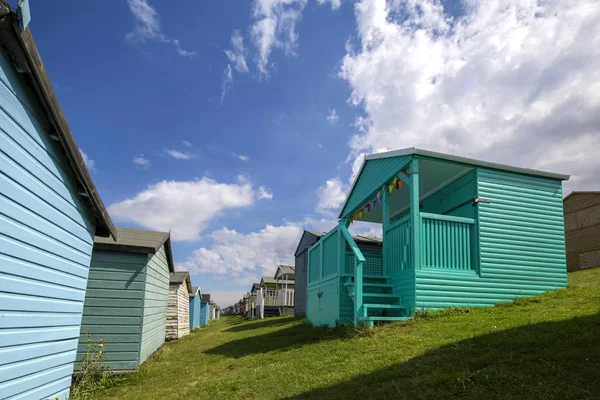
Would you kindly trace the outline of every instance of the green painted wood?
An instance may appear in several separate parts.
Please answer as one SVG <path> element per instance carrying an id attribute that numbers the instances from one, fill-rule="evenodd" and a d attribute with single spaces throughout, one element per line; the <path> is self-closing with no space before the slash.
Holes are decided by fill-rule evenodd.
<path id="1" fill-rule="evenodd" d="M 471 252 L 475 265 L 471 271 L 446 271 L 434 268 L 424 268 L 416 273 L 417 307 L 435 309 L 453 306 L 470 307 L 488 306 L 522 297 L 534 295 L 566 286 L 566 264 L 564 250 L 564 238 L 562 206 L 562 181 L 482 168 L 477 168 L 475 172 L 477 186 L 476 191 L 477 196 L 491 200 L 490 204 L 480 203 L 476 206 L 474 230 L 477 244 Z"/>
<path id="2" fill-rule="evenodd" d="M 147 261 L 146 274 L 146 296 L 144 300 L 142 338 L 140 349 L 140 364 L 144 362 L 148 357 L 164 344 L 166 331 L 166 319 L 168 300 L 169 283 L 170 279 L 168 263 L 164 246 L 160 250 Z"/>
<path id="3" fill-rule="evenodd" d="M 422 251 L 421 256 L 422 267 L 425 268 L 431 267 L 438 268 L 464 270 L 469 270 L 473 269 L 472 235 L 474 235 L 474 220 L 472 219 L 450 216 L 445 216 L 421 213 L 422 226 L 421 227 L 421 247 Z"/>
<path id="4" fill-rule="evenodd" d="M 382 201 L 382 230 L 384 233 L 387 232 L 390 227 L 390 194 L 388 189 L 384 189 L 381 201 Z M 389 257 L 384 257 L 383 268 L 383 274 L 388 274 L 390 270 Z M 388 241 L 384 240 L 383 245 L 383 254 L 388 254 L 390 250 L 388 249 L 389 245 Z M 384 237 L 385 240 L 385 234 Z"/>
<path id="5" fill-rule="evenodd" d="M 419 200 L 419 162 L 417 159 L 413 159 L 411 163 L 410 172 L 411 172 L 410 183 L 410 207 L 411 239 L 411 247 L 412 269 L 416 270 L 421 268 L 421 262 L 420 258 L 421 254 L 421 231 Z"/>
<path id="6" fill-rule="evenodd" d="M 369 160 L 364 166 L 360 174 L 356 179 L 356 182 L 340 215 L 340 218 L 345 219 L 372 198 L 385 182 L 391 179 L 404 167 L 411 156 L 404 156 L 400 157 L 394 157 L 381 159 Z"/>
<path id="7" fill-rule="evenodd" d="M 143 254 L 94 250 L 92 256 L 90 271 L 90 278 L 87 285 L 77 356 L 79 360 L 87 347 L 86 337 L 82 332 L 87 331 L 92 334 L 94 342 L 102 338 L 105 342 L 104 349 L 106 355 L 106 359 L 115 370 L 129 370 L 131 365 L 136 365 L 135 370 L 139 362 L 139 344 L 141 340 L 142 308 L 144 296 L 144 280 L 147 256 Z"/>

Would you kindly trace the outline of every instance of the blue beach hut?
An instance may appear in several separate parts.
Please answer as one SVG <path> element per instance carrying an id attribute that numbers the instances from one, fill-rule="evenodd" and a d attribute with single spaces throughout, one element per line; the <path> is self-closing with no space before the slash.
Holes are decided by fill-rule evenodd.
<path id="1" fill-rule="evenodd" d="M 0 183 L 0 398 L 47 399 L 68 399 L 76 352 L 94 237 L 116 235 L 115 229 L 88 171 L 59 103 L 30 31 L 22 26 L 27 22 L 19 18 L 4 1 L 0 4 Z"/>
<path id="2" fill-rule="evenodd" d="M 210 319 L 209 315 L 210 311 L 210 294 L 202 294 L 201 296 L 200 309 L 200 327 L 203 327 L 207 325 Z"/>
<path id="3" fill-rule="evenodd" d="M 190 324 L 190 330 L 196 329 L 196 328 L 200 327 L 200 318 L 201 306 L 200 302 L 201 298 L 201 292 L 200 287 L 192 287 L 192 292 L 189 296 L 189 302 Z"/>

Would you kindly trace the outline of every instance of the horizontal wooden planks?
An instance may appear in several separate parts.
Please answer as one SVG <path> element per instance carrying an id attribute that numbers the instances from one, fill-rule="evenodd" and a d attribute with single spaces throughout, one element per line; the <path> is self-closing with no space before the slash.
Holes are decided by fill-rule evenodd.
<path id="1" fill-rule="evenodd" d="M 87 336 L 83 333 L 86 331 L 91 335 L 94 342 L 104 340 L 104 350 L 107 362 L 116 370 L 127 370 L 132 365 L 137 365 L 139 361 L 139 348 L 141 340 L 142 312 L 144 297 L 144 278 L 147 259 L 147 255 L 143 254 L 98 250 L 94 250 L 91 265 L 85 300 L 80 338 L 78 349 L 78 359 L 82 358 L 83 352 L 87 350 Z"/>
<path id="2" fill-rule="evenodd" d="M 164 343 L 166 332 L 166 325 L 168 294 L 169 290 L 170 273 L 168 263 L 164 246 L 162 246 L 157 253 L 148 260 L 146 271 L 146 283 L 143 316 L 142 337 L 140 359 L 141 364 Z"/>
<path id="3" fill-rule="evenodd" d="M 59 145 L 50 138 L 49 125 L 22 75 L 17 74 L 12 65 L 4 56 L 0 56 L 0 315 L 0 392 L 3 397 L 42 398 L 68 393 L 75 355 L 95 230 L 95 219 L 86 203 L 79 195 L 78 184 Z"/>
<path id="4" fill-rule="evenodd" d="M 491 305 L 512 300 L 518 297 L 532 296 L 550 290 L 566 287 L 566 266 L 562 198 L 562 186 L 560 180 L 530 176 L 481 168 L 477 168 L 478 196 L 490 200 L 490 203 L 478 203 L 479 253 L 479 270 L 467 271 L 442 271 L 431 268 L 418 270 L 416 276 L 417 307 L 434 309 L 451 306 L 473 307 Z"/>

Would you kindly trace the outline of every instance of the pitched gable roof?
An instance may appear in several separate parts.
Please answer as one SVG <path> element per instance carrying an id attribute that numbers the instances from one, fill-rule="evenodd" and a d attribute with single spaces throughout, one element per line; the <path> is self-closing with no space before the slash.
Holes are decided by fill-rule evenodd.
<path id="1" fill-rule="evenodd" d="M 185 284 L 189 293 L 192 293 L 192 288 L 189 273 L 188 271 L 179 271 L 170 274 L 170 284 Z"/>
<path id="2" fill-rule="evenodd" d="M 200 287 L 194 286 L 192 286 L 192 290 L 189 295 L 189 297 L 193 297 L 197 296 L 200 292 Z"/>
<path id="3" fill-rule="evenodd" d="M 338 218 L 344 218 L 357 207 L 361 205 L 350 199 L 354 197 L 358 197 L 358 201 L 362 201 L 366 197 L 370 196 L 373 189 L 377 189 L 381 183 L 371 179 L 374 176 L 381 177 L 383 169 L 391 176 L 397 173 L 399 168 L 404 162 L 402 158 L 409 159 L 412 157 L 435 159 L 443 161 L 448 161 L 456 164 L 468 166 L 476 166 L 499 170 L 549 178 L 564 180 L 568 180 L 570 177 L 566 175 L 497 163 L 479 160 L 458 156 L 436 152 L 411 147 L 403 149 L 367 155 L 363 160 L 358 173 L 339 212 Z M 373 171 L 366 165 L 371 163 L 380 164 Z M 365 186 L 357 184 L 361 178 L 369 184 Z M 398 158 L 398 163 L 394 163 L 394 158 Z M 356 196 L 352 196 L 355 190 L 358 192 Z M 362 177 L 363 173 L 367 176 Z"/>
<path id="4" fill-rule="evenodd" d="M 164 244 L 166 253 L 170 271 L 174 273 L 174 263 L 173 263 L 169 232 L 159 232 L 127 228 L 117 228 L 117 240 L 96 236 L 94 240 L 94 249 L 101 250 L 151 254 L 156 254 Z"/>
<path id="5" fill-rule="evenodd" d="M 295 275 L 295 267 L 286 265 L 278 265 L 278 267 L 274 276 L 275 280 L 276 279 L 283 276 L 287 274 L 288 278 L 292 278 L 291 276 Z"/>
<path id="6" fill-rule="evenodd" d="M 201 302 L 208 303 L 210 302 L 210 294 L 202 294 L 201 297 Z"/>

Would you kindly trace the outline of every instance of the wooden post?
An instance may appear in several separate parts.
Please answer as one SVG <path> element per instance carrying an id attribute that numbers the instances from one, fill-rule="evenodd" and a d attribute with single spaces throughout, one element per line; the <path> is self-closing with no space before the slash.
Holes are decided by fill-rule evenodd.
<path id="1" fill-rule="evenodd" d="M 387 244 L 386 236 L 387 230 L 390 224 L 390 194 L 387 185 L 384 187 L 382 199 L 382 232 L 383 242 L 382 246 L 383 256 L 383 275 L 388 275 L 390 270 L 390 266 L 388 265 L 390 261 L 390 257 L 387 256 L 388 252 L 389 244 Z"/>
<path id="2" fill-rule="evenodd" d="M 420 210 L 419 187 L 419 167 L 418 160 L 413 158 L 411 162 L 410 173 L 411 171 L 410 180 L 410 210 L 411 232 L 411 242 L 412 266 L 414 272 L 421 267 L 421 229 Z"/>

